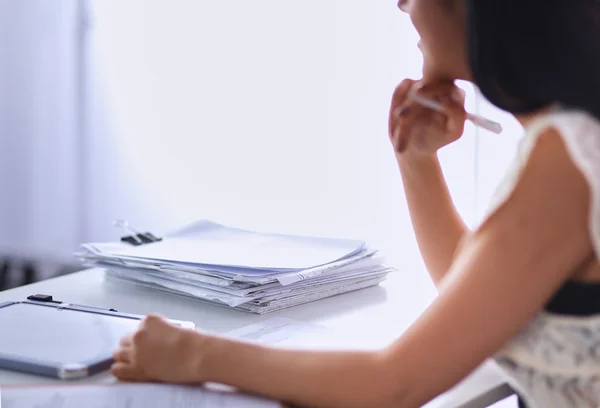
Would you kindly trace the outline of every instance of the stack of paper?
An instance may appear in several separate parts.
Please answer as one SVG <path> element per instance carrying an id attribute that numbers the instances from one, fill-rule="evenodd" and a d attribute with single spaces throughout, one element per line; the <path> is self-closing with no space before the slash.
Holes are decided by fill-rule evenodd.
<path id="1" fill-rule="evenodd" d="M 367 247 L 363 241 L 259 233 L 228 227 L 208 221 L 201 221 L 165 237 L 161 241 L 137 246 L 124 243 L 108 243 L 84 244 L 78 255 L 86 264 L 105 268 L 107 278 L 113 281 L 127 283 L 185 296 L 212 303 L 254 313 L 265 313 L 380 284 L 393 269 L 383 264 L 376 251 Z"/>

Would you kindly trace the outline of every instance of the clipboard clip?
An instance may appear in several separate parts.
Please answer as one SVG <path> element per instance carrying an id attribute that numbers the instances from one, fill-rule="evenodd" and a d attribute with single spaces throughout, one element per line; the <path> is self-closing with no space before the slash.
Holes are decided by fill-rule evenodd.
<path id="1" fill-rule="evenodd" d="M 57 305 L 57 310 L 62 310 L 67 309 L 72 306 L 75 307 L 79 307 L 92 310 L 100 310 L 112 312 L 117 312 L 117 310 L 112 308 L 106 309 L 88 306 L 78 305 L 64 302 L 56 300 L 54 300 L 53 296 L 44 294 L 37 294 L 33 295 L 27 296 L 27 300 L 38 302 L 53 304 Z"/>
<path id="2" fill-rule="evenodd" d="M 162 241 L 162 238 L 157 237 L 150 232 L 146 232 L 142 233 L 131 227 L 128 221 L 124 220 L 116 220 L 112 223 L 115 227 L 122 228 L 127 231 L 130 235 L 121 238 L 121 242 L 129 243 L 129 244 L 137 246 Z"/>

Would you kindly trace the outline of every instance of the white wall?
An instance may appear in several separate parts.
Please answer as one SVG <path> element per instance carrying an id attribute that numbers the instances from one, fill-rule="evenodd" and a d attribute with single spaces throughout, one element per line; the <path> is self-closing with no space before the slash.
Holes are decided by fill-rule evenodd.
<path id="1" fill-rule="evenodd" d="M 93 112 L 102 111 L 102 119 L 91 126 L 89 208 L 90 230 L 98 240 L 117 237 L 110 224 L 114 218 L 126 218 L 141 228 L 166 229 L 197 218 L 211 218 L 227 223 L 266 230 L 310 234 L 365 237 L 394 257 L 417 257 L 399 176 L 387 135 L 388 102 L 395 84 L 405 77 L 419 77 L 421 62 L 415 31 L 393 1 L 289 1 L 279 0 L 165 1 L 103 0 L 94 2 L 94 76 L 96 83 Z M 470 126 L 464 139 L 442 153 L 444 165 L 459 207 L 471 222 L 474 218 L 474 131 Z M 468 104 L 475 109 L 472 94 Z"/>
<path id="2" fill-rule="evenodd" d="M 421 62 L 416 35 L 407 17 L 398 11 L 394 1 L 338 0 L 293 2 L 286 0 L 172 0 L 57 0 L 50 4 L 42 0 L 0 1 L 0 250 L 43 256 L 57 253 L 67 258 L 82 240 L 116 239 L 121 233 L 110 225 L 115 218 L 127 218 L 136 226 L 162 232 L 192 219 L 211 218 L 221 222 L 264 230 L 310 234 L 363 237 L 386 252 L 393 261 L 419 262 L 399 176 L 387 135 L 388 105 L 393 88 L 404 77 L 419 77 Z M 462 140 L 442 152 L 442 162 L 458 207 L 471 224 L 475 219 L 475 133 L 470 125 Z M 91 32 L 87 33 L 77 9 L 88 4 L 91 9 Z M 469 109 L 476 109 L 473 90 L 469 88 Z M 86 70 L 79 72 L 79 63 L 83 58 Z"/>

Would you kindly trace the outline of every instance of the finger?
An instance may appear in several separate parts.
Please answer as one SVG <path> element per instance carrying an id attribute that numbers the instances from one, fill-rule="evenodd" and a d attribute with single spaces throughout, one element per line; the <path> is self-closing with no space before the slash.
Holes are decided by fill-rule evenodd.
<path id="1" fill-rule="evenodd" d="M 395 125 L 398 120 L 408 118 L 409 116 L 413 116 L 417 115 L 422 112 L 431 110 L 430 109 L 416 102 L 411 99 L 407 99 L 403 104 L 398 106 L 394 108 L 391 112 L 390 124 L 395 128 Z"/>
<path id="2" fill-rule="evenodd" d="M 440 101 L 445 98 L 450 98 L 462 104 L 465 102 L 466 94 L 464 90 L 458 87 L 452 83 L 443 83 L 439 84 L 435 84 L 427 85 L 421 87 L 417 87 L 414 92 L 418 95 L 424 98 L 436 100 Z"/>
<path id="3" fill-rule="evenodd" d="M 133 361 L 132 357 L 133 349 L 129 347 L 121 347 L 113 352 L 113 359 L 117 362 L 126 362 L 130 363 Z"/>
<path id="4" fill-rule="evenodd" d="M 397 134 L 396 129 L 397 131 L 400 121 L 405 121 L 409 116 L 413 116 L 417 113 L 426 109 L 422 106 L 409 99 L 407 99 L 403 104 L 396 107 L 391 111 L 389 123 L 389 134 L 396 138 Z"/>
<path id="5" fill-rule="evenodd" d="M 462 88 L 456 87 L 456 88 L 452 96 L 455 101 L 464 106 L 466 98 L 466 93 Z"/>
<path id="6" fill-rule="evenodd" d="M 416 81 L 409 79 L 404 79 L 395 89 L 392 97 L 391 110 L 391 114 L 397 108 L 403 105 L 407 100 L 408 96 Z"/>
<path id="7" fill-rule="evenodd" d="M 145 327 L 150 325 L 161 324 L 168 324 L 168 322 L 161 316 L 157 314 L 149 314 L 142 320 L 141 327 L 143 326 Z"/>
<path id="8" fill-rule="evenodd" d="M 138 327 L 138 329 L 137 334 L 141 331 L 145 330 L 150 326 L 155 324 L 157 319 L 157 315 L 153 314 L 150 314 L 143 318 Z M 134 336 L 134 341 L 135 339 L 135 334 Z"/>
<path id="9" fill-rule="evenodd" d="M 413 138 L 416 137 L 420 139 L 425 138 L 433 131 L 439 133 L 446 133 L 449 118 L 446 113 L 440 113 L 424 107 L 419 107 L 419 109 L 412 109 L 399 126 L 400 130 L 398 132 L 399 136 L 395 137 L 399 140 L 396 144 L 400 153 L 404 151 L 410 143 L 413 143 Z M 424 143 L 424 140 L 415 140 L 415 142 Z"/>
<path id="10" fill-rule="evenodd" d="M 441 137 L 435 135 L 442 135 L 446 133 L 448 117 L 445 114 L 436 112 L 431 110 L 427 110 L 415 115 L 410 133 L 410 143 L 416 143 L 417 148 L 442 144 L 437 139 Z"/>
<path id="11" fill-rule="evenodd" d="M 133 334 L 127 334 L 120 339 L 120 346 L 124 347 L 131 346 L 133 343 L 132 338 Z"/>
<path id="12" fill-rule="evenodd" d="M 118 362 L 112 365 L 111 370 L 112 375 L 123 381 L 144 381 L 145 377 L 142 371 L 138 367 L 128 363 Z"/>
<path id="13" fill-rule="evenodd" d="M 404 114 L 402 118 L 398 121 L 394 130 L 395 136 L 395 142 L 397 151 L 400 153 L 404 152 L 408 146 L 410 142 L 411 130 L 414 125 L 416 118 L 422 113 L 422 109 L 417 109 L 416 106 L 411 106 Z"/>
<path id="14" fill-rule="evenodd" d="M 449 136 L 454 138 L 461 135 L 464 129 L 464 124 L 467 118 L 467 114 L 465 110 L 463 105 L 457 102 L 450 99 L 448 99 L 441 102 L 444 110 L 448 116 L 447 127 Z"/>
<path id="15" fill-rule="evenodd" d="M 155 313 L 150 313 L 152 314 L 148 314 L 145 319 L 147 321 L 152 321 L 156 322 L 159 321 L 163 321 L 164 323 L 165 319 L 160 315 Z"/>
<path id="16" fill-rule="evenodd" d="M 407 114 L 410 108 L 410 104 L 404 104 L 402 105 L 397 107 L 393 110 L 392 115 L 395 118 L 399 118 Z"/>
<path id="17" fill-rule="evenodd" d="M 406 146 L 406 142 L 404 137 L 403 139 L 401 135 L 401 130 L 399 126 L 395 128 L 393 136 L 393 141 L 394 146 L 399 153 L 401 153 L 405 150 Z"/>
<path id="18" fill-rule="evenodd" d="M 422 121 L 421 123 L 436 127 L 439 129 L 447 129 L 447 124 L 449 120 L 448 116 L 444 113 L 434 111 L 430 111 L 423 114 L 417 119 Z"/>

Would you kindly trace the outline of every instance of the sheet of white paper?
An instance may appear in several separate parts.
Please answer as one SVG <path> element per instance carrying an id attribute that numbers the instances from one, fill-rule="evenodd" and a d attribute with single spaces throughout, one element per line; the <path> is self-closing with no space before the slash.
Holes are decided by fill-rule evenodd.
<path id="1" fill-rule="evenodd" d="M 242 341 L 251 342 L 283 348 L 322 350 L 358 350 L 377 349 L 377 345 L 367 344 L 363 344 L 359 341 L 355 341 L 343 333 L 335 331 L 320 325 L 291 319 L 277 317 L 229 331 L 221 335 Z"/>
<path id="2" fill-rule="evenodd" d="M 121 257 L 117 260 L 105 255 L 96 255 L 85 250 L 76 255 L 90 267 L 136 269 L 176 275 L 203 282 L 214 282 L 219 281 L 218 286 L 237 286 L 233 282 L 240 284 L 245 282 L 253 285 L 257 285 L 278 282 L 285 286 L 307 279 L 353 269 L 366 262 L 371 263 L 375 262 L 383 263 L 383 258 L 375 258 L 376 250 L 364 249 L 356 254 L 332 263 L 309 269 L 290 272 L 269 272 L 258 270 L 246 269 L 218 266 L 212 266 L 208 269 L 181 263 L 172 264 L 142 259 L 125 258 Z M 84 248 L 90 245 L 86 244 Z"/>
<path id="3" fill-rule="evenodd" d="M 234 307 L 235 309 L 256 314 L 264 314 L 308 303 L 349 292 L 374 286 L 382 282 L 386 278 L 376 278 L 343 285 L 332 290 L 315 292 L 308 294 L 304 294 L 297 296 L 288 297 L 274 301 L 270 301 L 268 305 L 249 302 Z M 196 297 L 187 293 L 146 282 L 133 281 L 106 273 L 106 279 L 120 285 L 124 284 L 179 296 L 193 299 L 201 302 L 205 302 L 223 307 L 232 307 L 220 301 Z"/>
<path id="4" fill-rule="evenodd" d="M 188 295 L 199 299 L 220 302 L 229 306 L 235 307 L 258 298 L 257 296 L 242 297 L 209 289 L 178 282 L 171 280 L 159 278 L 135 271 L 124 272 L 119 270 L 106 270 L 107 276 L 114 277 L 124 280 L 128 280 L 132 282 L 140 283 L 166 289 Z"/>
<path id="5" fill-rule="evenodd" d="M 313 337 L 322 338 L 327 337 L 328 329 L 323 326 L 291 319 L 276 317 L 259 323 L 251 324 L 222 334 L 227 337 L 244 341 L 257 343 L 274 346 L 302 346 L 302 339 Z"/>
<path id="6" fill-rule="evenodd" d="M 17 387 L 3 389 L 1 396 L 2 400 L 1 408 L 155 408 L 169 407 L 174 408 L 273 408 L 281 407 L 278 403 L 256 397 L 234 393 L 209 390 L 197 387 L 151 384 L 120 384 L 118 385 L 89 385 L 67 386 Z"/>
<path id="7" fill-rule="evenodd" d="M 383 281 L 387 277 L 384 275 L 378 275 L 371 277 L 359 278 L 350 280 L 337 282 L 332 284 L 322 285 L 317 285 L 314 287 L 300 288 L 296 290 L 285 293 L 270 294 L 262 296 L 255 301 L 263 303 L 267 302 L 274 303 L 300 298 L 299 299 L 309 298 L 313 296 L 331 296 L 349 291 L 351 291 L 353 287 L 368 287 L 362 285 L 374 285 Z"/>
<path id="8" fill-rule="evenodd" d="M 260 233 L 232 228 L 209 222 L 200 222 L 188 227 L 185 231 L 166 237 L 163 241 L 146 245 L 109 247 L 98 245 L 89 246 L 108 255 L 153 259 L 160 262 L 173 261 L 202 265 L 219 265 L 244 268 L 271 270 L 295 270 L 311 268 L 345 258 L 358 252 L 364 248 L 364 241 Z"/>
<path id="9" fill-rule="evenodd" d="M 202 286 L 167 277 L 163 277 L 134 270 L 126 270 L 110 269 L 105 273 L 111 278 L 117 278 L 140 284 L 153 286 L 157 289 L 169 290 L 188 295 L 195 298 L 211 301 L 220 302 L 231 307 L 239 306 L 254 301 L 263 303 L 268 301 L 270 302 L 293 297 L 304 298 L 325 293 L 336 294 L 346 291 L 351 287 L 366 282 L 379 282 L 385 278 L 388 272 L 384 270 L 354 274 L 339 279 L 321 280 L 317 282 L 305 281 L 299 286 L 281 286 L 255 293 L 250 293 L 244 290 L 237 290 L 206 285 Z"/>
<path id="10" fill-rule="evenodd" d="M 335 291 L 330 291 L 314 293 L 309 295 L 297 296 L 278 300 L 259 305 L 252 303 L 246 303 L 235 308 L 236 309 L 258 314 L 265 314 L 309 303 L 337 295 L 374 286 L 380 283 L 383 279 L 375 279 L 356 283 L 352 285 L 336 289 Z"/>
<path id="11" fill-rule="evenodd" d="M 286 286 L 300 281 L 317 277 L 324 274 L 333 273 L 337 270 L 348 268 L 352 268 L 360 264 L 372 263 L 375 262 L 379 264 L 383 262 L 383 258 L 375 258 L 376 251 L 366 249 L 356 254 L 326 265 L 299 271 L 278 274 L 274 276 L 282 285 Z"/>
<path id="12" fill-rule="evenodd" d="M 490 406 L 489 408 L 518 408 L 518 398 L 517 396 L 513 396 L 508 398 Z"/>
<path id="13" fill-rule="evenodd" d="M 162 286 L 164 282 L 173 282 L 178 286 L 171 289 L 181 288 L 184 285 L 192 290 L 205 290 L 212 295 L 223 294 L 223 296 L 230 295 L 234 297 L 239 297 L 242 299 L 236 299 L 243 303 L 250 300 L 265 296 L 277 296 L 278 294 L 297 293 L 313 289 L 322 290 L 338 285 L 380 276 L 384 276 L 391 272 L 391 269 L 383 267 L 378 268 L 357 270 L 314 278 L 310 280 L 302 281 L 296 283 L 288 286 L 283 286 L 277 283 L 274 283 L 247 288 L 239 288 L 221 285 L 215 285 L 211 283 L 181 278 L 168 273 L 160 272 L 146 272 L 130 269 L 124 270 L 111 268 L 112 273 L 118 273 L 122 277 L 126 279 L 155 283 Z"/>
<path id="14" fill-rule="evenodd" d="M 384 279 L 388 275 L 385 273 L 377 273 L 377 274 L 355 277 L 343 280 L 338 280 L 330 282 L 323 282 L 306 285 L 300 287 L 289 289 L 288 287 L 284 287 L 263 292 L 254 296 L 260 296 L 256 300 L 263 303 L 267 301 L 275 301 L 295 297 L 303 297 L 321 293 L 329 293 L 341 290 L 350 286 L 378 279 Z"/>

